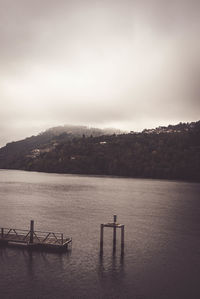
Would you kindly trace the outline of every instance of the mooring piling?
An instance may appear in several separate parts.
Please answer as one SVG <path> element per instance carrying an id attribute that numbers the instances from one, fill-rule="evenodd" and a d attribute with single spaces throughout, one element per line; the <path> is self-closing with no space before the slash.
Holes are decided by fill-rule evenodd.
<path id="1" fill-rule="evenodd" d="M 101 224 L 100 229 L 100 250 L 103 251 L 103 245 L 104 231 L 104 224 Z"/>
<path id="2" fill-rule="evenodd" d="M 121 251 L 123 254 L 124 250 L 124 224 L 121 228 Z"/>
<path id="3" fill-rule="evenodd" d="M 119 228 L 121 229 L 121 254 L 125 253 L 124 252 L 124 237 L 125 231 L 124 227 L 126 227 L 122 224 L 117 223 L 117 215 L 114 215 L 113 218 L 113 222 L 111 223 L 101 224 L 100 227 L 100 252 L 102 255 L 103 251 L 104 233 L 104 227 L 109 227 L 113 228 L 113 252 L 117 251 L 116 250 L 116 229 Z"/>
<path id="4" fill-rule="evenodd" d="M 31 245 L 33 243 L 34 235 L 34 220 L 31 220 L 30 223 L 30 241 L 29 241 Z"/>
<path id="5" fill-rule="evenodd" d="M 113 229 L 113 250 L 115 253 L 116 247 L 116 226 L 114 226 Z M 117 219 L 117 215 L 114 215 L 113 218 L 114 218 L 114 222 L 112 223 L 116 224 Z"/>

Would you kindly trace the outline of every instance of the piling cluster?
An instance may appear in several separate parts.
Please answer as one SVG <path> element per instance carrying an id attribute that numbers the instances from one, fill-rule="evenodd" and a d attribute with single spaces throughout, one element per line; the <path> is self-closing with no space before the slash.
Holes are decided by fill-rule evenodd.
<path id="1" fill-rule="evenodd" d="M 125 253 L 124 252 L 124 227 L 126 227 L 122 224 L 117 223 L 117 215 L 114 215 L 113 218 L 114 218 L 112 223 L 108 223 L 102 224 L 100 226 L 100 252 L 102 255 L 103 251 L 104 233 L 104 227 L 114 228 L 113 229 L 113 252 L 117 251 L 116 250 L 116 232 L 117 228 L 121 229 L 121 254 Z"/>

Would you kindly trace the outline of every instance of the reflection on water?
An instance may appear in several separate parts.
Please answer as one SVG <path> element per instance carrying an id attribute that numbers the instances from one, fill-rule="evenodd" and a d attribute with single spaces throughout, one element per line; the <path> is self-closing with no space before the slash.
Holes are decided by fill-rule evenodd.
<path id="1" fill-rule="evenodd" d="M 101 254 L 99 256 L 99 275 L 102 276 L 105 274 L 109 274 L 110 272 L 115 273 L 119 273 L 119 274 L 123 272 L 124 260 L 124 254 L 120 254 L 119 256 L 116 256 L 116 253 L 113 253 L 110 257 L 106 257 Z"/>
<path id="2" fill-rule="evenodd" d="M 70 268 L 70 264 L 71 252 L 57 254 L 53 253 L 48 253 L 36 251 L 31 251 L 18 248 L 0 248 L 0 256 L 1 264 L 4 275 L 4 279 L 0 281 L 1 298 L 65 298 L 65 292 L 68 294 L 67 298 L 94 298 L 88 294 L 84 297 L 85 289 L 91 288 L 90 281 L 88 285 L 87 275 L 84 278 L 84 285 L 82 285 L 82 289 L 77 289 L 81 286 L 80 282 L 74 281 L 79 277 L 78 273 L 73 273 L 73 268 Z M 96 283 L 98 279 L 97 287 L 100 286 L 102 294 L 97 295 L 97 290 L 95 290 L 95 285 L 93 285 L 94 289 L 90 289 L 91 293 L 95 294 L 95 298 L 103 298 L 106 297 L 104 287 L 108 288 L 115 283 L 119 282 L 123 279 L 124 265 L 124 256 L 122 255 L 111 254 L 110 256 L 99 255 L 99 258 L 95 266 L 97 268 L 96 275 L 97 273 Z M 58 290 L 61 280 L 63 283 L 62 288 Z M 55 276 L 62 272 L 62 276 Z M 52 290 L 52 285 L 56 286 L 54 290 Z M 73 275 L 73 281 L 70 276 Z M 94 277 L 92 274 L 92 278 L 94 281 Z M 71 280 L 71 286 L 69 283 Z"/>
<path id="3" fill-rule="evenodd" d="M 35 229 L 43 231 L 60 231 L 73 238 L 72 252 L 61 254 L 29 251 L 15 248 L 0 248 L 0 299 L 15 298 L 49 298 L 110 298 L 167 299 L 188 298 L 193 299 L 200 298 L 199 280 L 200 264 L 199 254 L 200 250 L 200 223 L 199 219 L 200 211 L 200 184 L 162 181 L 94 177 L 23 172 L 24 171 L 0 171 L 0 227 L 28 228 L 30 219 L 35 219 Z M 113 230 L 108 229 L 104 235 L 104 247 L 103 254 L 99 255 L 100 224 L 106 221 L 112 222 L 114 214 L 118 215 L 119 222 L 125 224 L 125 252 L 121 256 L 120 231 L 117 231 L 116 249 L 113 253 Z"/>

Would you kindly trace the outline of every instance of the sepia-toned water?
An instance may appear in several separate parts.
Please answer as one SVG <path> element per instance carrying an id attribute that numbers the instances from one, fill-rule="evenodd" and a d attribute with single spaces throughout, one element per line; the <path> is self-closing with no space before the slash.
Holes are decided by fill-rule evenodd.
<path id="1" fill-rule="evenodd" d="M 35 230 L 54 231 L 60 231 L 73 238 L 72 251 L 66 254 L 44 253 L 12 248 L 0 248 L 0 298 L 56 298 L 109 298 L 164 299 L 178 298 L 196 299 L 200 298 L 200 184 L 170 181 L 118 178 L 85 176 L 41 173 L 9 170 L 0 170 L 0 227 L 10 227 L 28 229 L 30 220 L 35 219 Z M 120 234 L 117 234 L 117 252 L 113 255 L 112 248 L 112 232 L 111 228 L 105 228 L 103 257 L 99 256 L 99 245 L 100 223 L 112 222 L 114 213 L 118 215 L 118 222 L 125 224 L 125 251 L 122 257 L 120 253 Z"/>

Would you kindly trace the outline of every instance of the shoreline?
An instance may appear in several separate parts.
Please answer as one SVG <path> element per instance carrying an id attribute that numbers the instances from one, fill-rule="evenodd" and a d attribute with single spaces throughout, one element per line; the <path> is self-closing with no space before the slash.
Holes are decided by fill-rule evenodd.
<path id="1" fill-rule="evenodd" d="M 76 176 L 84 177 L 103 178 L 127 179 L 142 180 L 161 181 L 165 181 L 183 183 L 189 183 L 200 184 L 200 181 L 188 180 L 176 179 L 158 178 L 137 177 L 125 176 L 112 175 L 98 174 L 92 174 L 80 173 L 76 173 L 52 172 L 48 172 L 36 170 L 15 169 L 8 168 L 2 169 L 4 168 L 0 168 L 0 171 L 20 171 L 32 173 L 55 174 L 53 175 L 57 175 Z"/>

